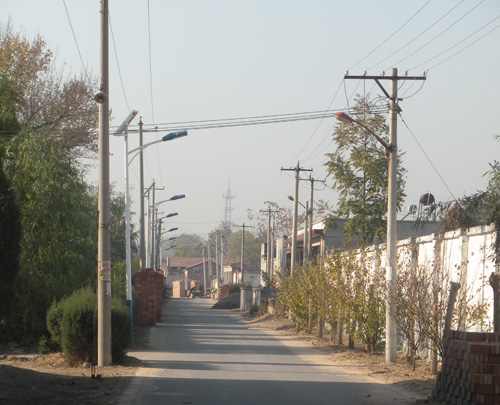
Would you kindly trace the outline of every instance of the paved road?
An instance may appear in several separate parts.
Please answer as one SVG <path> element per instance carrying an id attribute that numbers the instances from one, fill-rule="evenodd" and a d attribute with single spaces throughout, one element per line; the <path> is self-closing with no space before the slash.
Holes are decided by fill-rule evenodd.
<path id="1" fill-rule="evenodd" d="M 227 310 L 211 310 L 212 301 L 197 299 L 171 299 L 163 309 L 163 319 L 150 332 L 148 351 L 128 353 L 147 364 L 147 368 L 141 368 L 120 400 L 120 404 L 176 404 L 210 405 L 229 404 L 249 405 L 267 404 L 410 404 L 409 397 L 387 385 L 375 384 L 361 376 L 350 373 L 348 368 L 327 363 L 326 355 L 290 336 L 282 336 L 266 330 L 249 328 L 239 312 Z"/>

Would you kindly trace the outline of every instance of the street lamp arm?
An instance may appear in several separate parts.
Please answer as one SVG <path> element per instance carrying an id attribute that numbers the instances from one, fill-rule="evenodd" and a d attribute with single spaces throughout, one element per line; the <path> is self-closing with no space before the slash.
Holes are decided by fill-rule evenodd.
<path id="1" fill-rule="evenodd" d="M 185 198 L 185 194 L 178 194 L 180 195 L 175 195 L 168 199 L 164 200 L 161 201 L 151 205 L 150 207 L 153 208 L 163 203 L 170 201 L 172 201 L 180 199 Z"/>
<path id="2" fill-rule="evenodd" d="M 388 153 L 392 151 L 392 145 L 391 145 L 386 142 L 379 136 L 373 131 L 362 123 L 361 122 L 354 119 L 348 115 L 342 112 L 336 112 L 334 115 L 336 119 L 344 123 L 355 123 L 360 126 L 362 127 L 375 137 L 384 147 Z"/>
<path id="3" fill-rule="evenodd" d="M 178 131 L 172 132 L 163 136 L 162 138 L 145 144 L 141 146 L 135 148 L 129 151 L 129 155 L 134 153 L 139 152 L 152 145 L 162 142 L 173 140 L 182 137 L 189 135 L 187 134 L 189 133 L 185 130 L 181 130 L 183 131 Z"/>

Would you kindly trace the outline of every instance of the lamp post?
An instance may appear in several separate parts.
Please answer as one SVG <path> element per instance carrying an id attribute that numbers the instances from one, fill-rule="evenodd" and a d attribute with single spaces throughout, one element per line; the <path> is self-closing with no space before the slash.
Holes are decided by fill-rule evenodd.
<path id="1" fill-rule="evenodd" d="M 148 232 L 151 231 L 151 238 L 148 240 L 151 240 L 151 243 L 148 243 L 148 258 L 149 256 L 148 267 L 156 265 L 154 261 L 155 255 L 154 257 L 155 246 L 154 248 L 155 242 L 156 224 L 155 213 L 155 209 L 161 204 L 169 201 L 173 201 L 185 198 L 185 194 L 179 194 L 171 197 L 171 198 L 163 200 L 153 204 L 148 207 L 148 219 L 151 218 L 148 221 Z"/>
<path id="2" fill-rule="evenodd" d="M 132 299 L 131 251 L 130 220 L 130 207 L 129 184 L 129 166 L 134 158 L 147 147 L 158 143 L 172 140 L 180 137 L 187 136 L 187 130 L 172 132 L 163 136 L 162 138 L 140 146 L 129 151 L 128 148 L 128 127 L 138 113 L 136 110 L 132 110 L 120 126 L 114 133 L 114 136 L 118 136 L 124 133 L 124 158 L 125 180 L 125 216 L 126 238 L 126 304 L 129 310 L 131 322 L 131 342 L 133 339 L 133 322 Z M 140 198 L 143 199 L 142 190 L 140 190 Z M 129 160 L 129 155 L 136 153 L 130 158 Z"/>
<path id="3" fill-rule="evenodd" d="M 160 262 L 160 243 L 161 235 L 166 233 L 171 232 L 178 230 L 178 228 L 174 227 L 165 232 L 161 232 L 161 222 L 160 220 L 160 225 L 158 226 L 157 237 L 157 246 L 155 254 L 155 266 L 157 269 L 160 268 L 161 263 Z"/>
<path id="4" fill-rule="evenodd" d="M 397 134 L 395 124 L 396 118 L 392 116 L 396 114 L 395 107 L 391 108 L 391 116 L 389 131 L 389 144 L 382 139 L 369 128 L 360 122 L 354 119 L 342 112 L 335 112 L 335 118 L 344 123 L 354 123 L 365 129 L 377 139 L 385 148 L 389 159 L 388 170 L 388 196 L 387 219 L 387 258 L 386 281 L 387 296 L 386 301 L 386 362 L 396 362 L 397 357 L 396 336 L 396 324 L 395 313 L 396 311 L 394 299 L 395 289 L 395 280 L 397 261 L 396 253 L 397 225 L 396 214 L 397 204 Z"/>

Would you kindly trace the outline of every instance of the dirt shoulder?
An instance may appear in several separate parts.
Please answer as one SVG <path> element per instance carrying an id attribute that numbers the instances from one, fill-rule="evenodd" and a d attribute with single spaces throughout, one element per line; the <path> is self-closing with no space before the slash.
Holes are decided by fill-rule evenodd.
<path id="1" fill-rule="evenodd" d="M 329 361 L 337 365 L 352 367 L 349 371 L 367 376 L 375 382 L 385 384 L 391 384 L 410 393 L 415 397 L 420 398 L 414 403 L 427 403 L 435 384 L 435 376 L 430 373 L 430 363 L 426 361 L 417 361 L 415 372 L 409 367 L 401 355 L 395 364 L 385 362 L 385 357 L 383 353 L 369 353 L 359 346 L 352 350 L 344 346 L 337 346 L 315 336 L 302 332 L 297 332 L 288 319 L 267 315 L 254 319 L 246 318 L 249 327 L 266 329 L 271 330 L 275 333 L 292 336 L 316 348 L 325 354 Z M 325 338 L 329 339 L 329 332 L 325 332 Z"/>
<path id="2" fill-rule="evenodd" d="M 0 379 L 1 383 L 0 396 L 0 404 L 14 404 L 18 405 L 31 404 L 67 404 L 72 401 L 76 403 L 83 403 L 91 405 L 106 404 L 117 404 L 120 396 L 131 382 L 138 368 L 144 365 L 141 361 L 133 357 L 125 356 L 121 364 L 108 367 L 96 367 L 93 374 L 89 365 L 78 367 L 71 367 L 67 365 L 62 353 L 54 353 L 43 355 L 34 354 L 29 348 L 17 348 L 16 347 L 0 347 Z M 147 345 L 149 329 L 140 327 L 136 329 L 135 340 L 131 350 L 143 348 Z"/>

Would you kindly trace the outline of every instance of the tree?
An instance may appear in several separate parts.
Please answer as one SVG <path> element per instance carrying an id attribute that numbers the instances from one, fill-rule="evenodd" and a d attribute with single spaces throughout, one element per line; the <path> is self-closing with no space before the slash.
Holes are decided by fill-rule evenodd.
<path id="1" fill-rule="evenodd" d="M 6 144 L 5 150 L 4 169 L 15 192 L 15 198 L 20 209 L 22 224 L 22 232 L 19 274 L 15 288 L 18 330 L 25 338 L 41 336 L 45 329 L 45 314 L 54 298 L 59 299 L 94 280 L 96 268 L 96 247 L 97 221 L 95 204 L 88 187 L 84 181 L 82 171 L 77 167 L 68 151 L 48 137 L 28 137 L 22 132 Z"/>
<path id="2" fill-rule="evenodd" d="M 264 204 L 267 208 L 259 212 L 255 212 L 249 209 L 247 213 L 249 220 L 254 222 L 258 235 L 261 235 L 266 240 L 268 221 L 268 215 L 265 211 L 269 209 L 273 211 L 272 216 L 272 222 L 275 235 L 280 236 L 291 234 L 293 219 L 293 213 L 292 208 L 281 207 L 277 203 L 270 201 L 265 201 Z"/>
<path id="3" fill-rule="evenodd" d="M 19 209 L 15 202 L 14 194 L 9 181 L 5 175 L 3 168 L 3 148 L 0 148 L 0 264 L 0 341 L 8 338 L 10 326 L 8 324 L 15 282 L 19 271 L 19 263 L 21 228 L 20 216 Z M 13 91 L 6 77 L 0 76 L 0 130 L 2 134 L 7 134 L 10 136 L 16 133 L 19 127 L 15 114 L 12 101 L 14 97 Z M 0 141 L 0 145 L 6 141 Z"/>
<path id="4" fill-rule="evenodd" d="M 182 234 L 176 238 L 175 241 L 176 246 L 171 256 L 180 257 L 202 257 L 205 243 L 200 236 L 193 234 Z"/>
<path id="5" fill-rule="evenodd" d="M 332 227 L 334 218 L 347 218 L 344 228 L 345 237 L 352 239 L 361 245 L 367 245 L 378 239 L 383 239 L 385 232 L 385 222 L 384 217 L 387 211 L 388 161 L 384 149 L 370 132 L 357 125 L 338 124 L 334 130 L 333 139 L 337 146 L 335 152 L 327 154 L 329 160 L 326 164 L 329 177 L 333 178 L 333 186 L 339 193 L 338 205 L 333 214 L 327 217 L 327 227 Z M 359 114 L 357 119 L 386 141 L 388 128 L 382 115 L 370 112 L 374 106 L 368 99 L 358 96 L 353 110 L 355 114 Z M 403 191 L 405 182 L 403 176 L 405 172 L 398 158 L 398 192 L 397 205 L 399 210 L 403 201 L 404 195 Z"/>
<path id="6" fill-rule="evenodd" d="M 0 71 L 12 84 L 14 93 L 18 95 L 14 104 L 18 122 L 23 126 L 32 128 L 31 134 L 45 134 L 50 133 L 50 137 L 54 139 L 77 156 L 84 156 L 97 151 L 97 138 L 93 130 L 97 125 L 97 105 L 93 98 L 96 80 L 86 74 L 74 75 L 66 75 L 63 70 L 57 68 L 54 56 L 41 36 L 37 35 L 33 40 L 13 31 L 10 20 L 7 25 L 0 28 Z"/>

